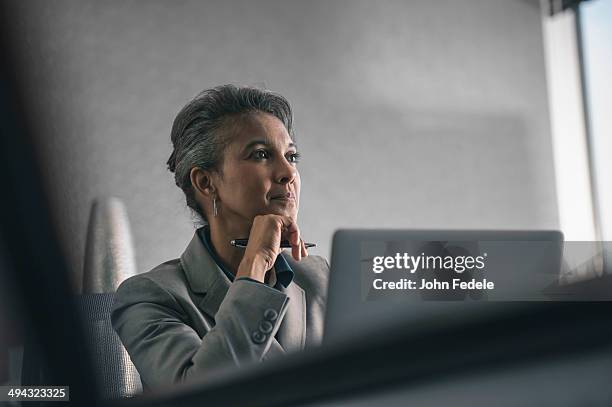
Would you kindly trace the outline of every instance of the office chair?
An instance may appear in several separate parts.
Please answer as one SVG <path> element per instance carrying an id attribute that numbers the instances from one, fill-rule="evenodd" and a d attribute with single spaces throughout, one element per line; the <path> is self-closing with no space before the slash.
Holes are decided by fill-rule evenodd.
<path id="1" fill-rule="evenodd" d="M 136 273 L 135 259 L 127 214 L 124 204 L 116 197 L 95 200 L 91 209 L 87 235 L 82 295 L 77 300 L 81 313 L 93 364 L 98 374 L 96 379 L 99 387 L 100 397 L 106 399 L 129 397 L 142 392 L 142 385 L 137 371 L 119 338 L 111 326 L 110 315 L 116 289 L 122 281 Z"/>

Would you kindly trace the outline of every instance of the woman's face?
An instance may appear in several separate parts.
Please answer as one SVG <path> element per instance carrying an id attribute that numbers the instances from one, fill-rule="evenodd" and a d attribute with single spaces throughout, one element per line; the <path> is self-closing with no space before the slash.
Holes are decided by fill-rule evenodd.
<path id="1" fill-rule="evenodd" d="M 216 177 L 215 184 L 220 205 L 219 214 L 223 220 L 252 223 L 254 216 L 264 214 L 275 214 L 287 216 L 297 219 L 300 191 L 300 177 L 296 166 L 299 154 L 283 123 L 272 115 L 265 113 L 252 113 L 244 116 L 231 125 L 231 130 L 227 133 L 232 140 L 225 150 L 221 177 Z"/>

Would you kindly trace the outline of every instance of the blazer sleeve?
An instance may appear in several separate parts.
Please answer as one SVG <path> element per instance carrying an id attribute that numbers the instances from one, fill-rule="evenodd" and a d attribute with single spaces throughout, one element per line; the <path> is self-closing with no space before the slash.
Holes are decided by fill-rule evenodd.
<path id="1" fill-rule="evenodd" d="M 269 348 L 287 309 L 288 298 L 286 294 L 258 282 L 240 279 L 232 283 L 215 316 L 215 325 L 201 338 L 195 330 L 187 324 L 188 318 L 176 298 L 156 281 L 143 276 L 136 276 L 125 281 L 118 289 L 111 316 L 112 325 L 118 334 L 138 371 L 145 386 L 150 387 L 180 382 L 193 377 L 208 377 L 213 369 L 261 360 Z"/>

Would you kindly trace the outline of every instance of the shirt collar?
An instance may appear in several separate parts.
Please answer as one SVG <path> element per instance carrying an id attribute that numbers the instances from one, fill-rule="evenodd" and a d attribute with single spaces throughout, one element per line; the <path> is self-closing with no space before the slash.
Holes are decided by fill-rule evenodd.
<path id="1" fill-rule="evenodd" d="M 210 238 L 210 229 L 208 225 L 205 225 L 197 230 L 197 234 L 214 261 L 227 277 L 230 281 L 234 281 L 234 275 L 225 267 L 215 251 Z M 276 287 L 280 283 L 283 287 L 287 288 L 294 278 L 294 272 L 284 257 L 282 251 L 277 257 L 273 266 L 275 270 L 277 282 Z"/>

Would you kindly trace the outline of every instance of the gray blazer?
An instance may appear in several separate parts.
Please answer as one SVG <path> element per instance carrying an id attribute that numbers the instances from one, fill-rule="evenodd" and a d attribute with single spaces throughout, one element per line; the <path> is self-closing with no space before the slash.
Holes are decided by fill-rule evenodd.
<path id="1" fill-rule="evenodd" d="M 149 271 L 127 279 L 118 288 L 111 316 L 112 324 L 121 339 L 140 375 L 145 388 L 180 382 L 189 378 L 209 376 L 213 369 L 264 360 L 319 344 L 322 338 L 329 269 L 327 261 L 321 257 L 311 255 L 296 263 L 288 254 L 284 256 L 295 274 L 292 284 L 280 291 L 262 283 L 241 279 L 232 283 L 213 260 L 196 233 L 181 258 L 166 262 Z"/>

